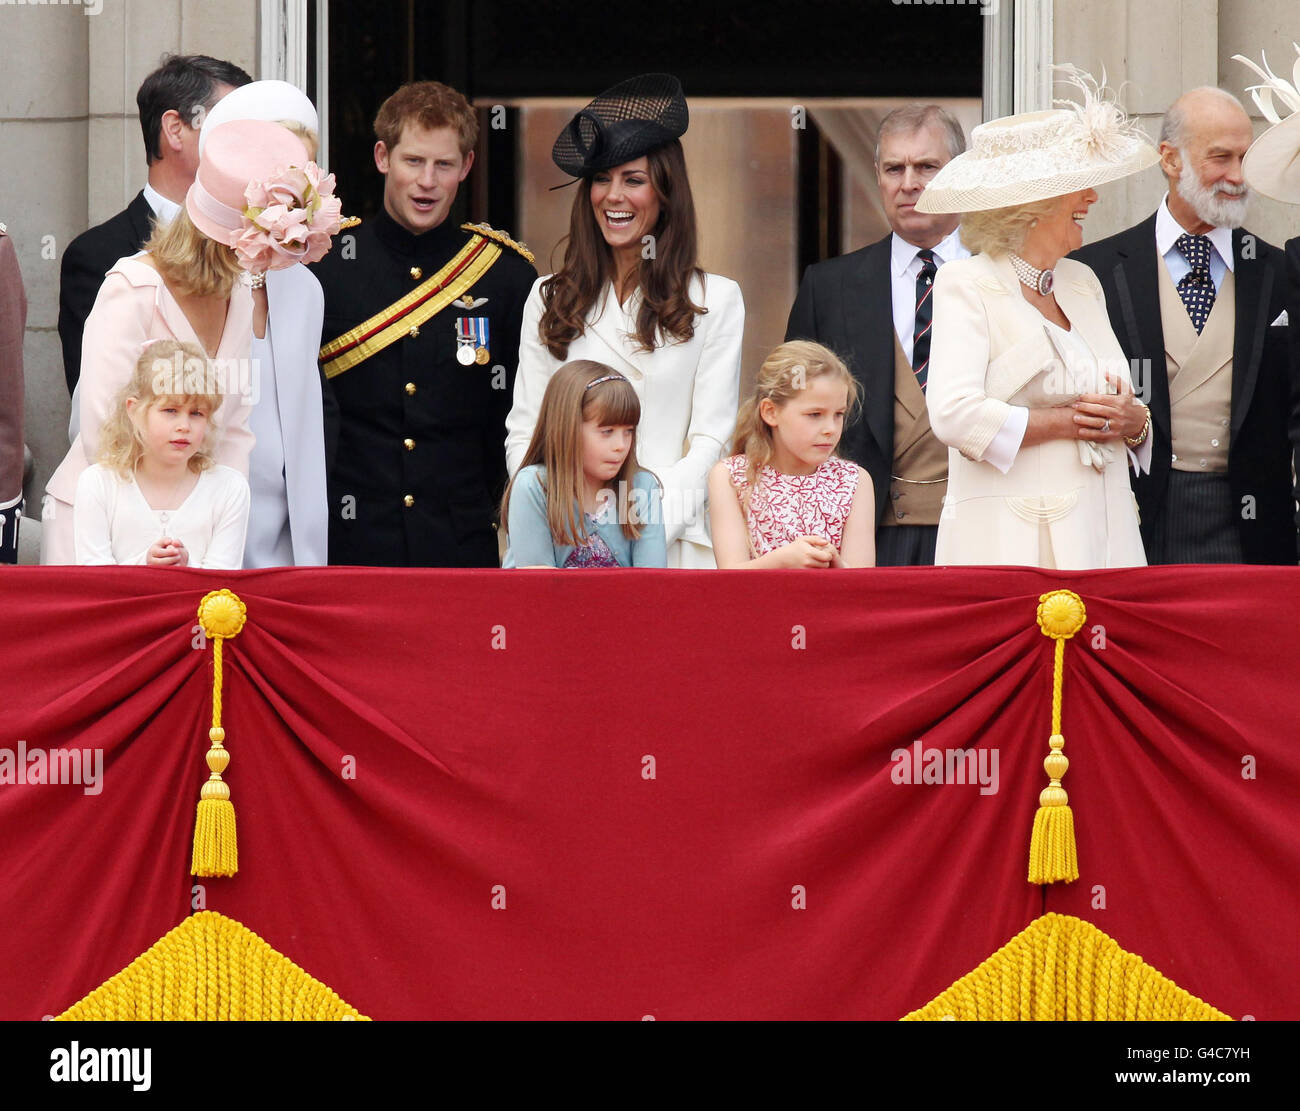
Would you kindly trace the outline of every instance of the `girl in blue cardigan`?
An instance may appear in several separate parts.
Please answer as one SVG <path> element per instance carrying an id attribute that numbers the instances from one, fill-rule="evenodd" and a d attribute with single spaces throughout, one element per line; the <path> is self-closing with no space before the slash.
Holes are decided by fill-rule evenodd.
<path id="1" fill-rule="evenodd" d="M 580 359 L 559 367 L 548 382 L 529 447 L 503 499 L 501 518 L 509 543 L 502 567 L 605 568 L 609 567 L 666 567 L 666 545 L 658 480 L 636 464 L 635 429 L 640 419 L 640 401 L 630 381 L 602 363 Z"/>

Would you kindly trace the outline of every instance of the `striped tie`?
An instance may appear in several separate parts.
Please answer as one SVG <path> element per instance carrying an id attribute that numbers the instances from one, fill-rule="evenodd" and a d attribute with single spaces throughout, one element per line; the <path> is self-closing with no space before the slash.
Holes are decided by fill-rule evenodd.
<path id="1" fill-rule="evenodd" d="M 931 296 L 933 281 L 937 272 L 934 253 L 931 249 L 921 249 L 916 253 L 923 263 L 916 282 L 916 306 L 912 366 L 918 383 L 923 392 L 926 388 L 931 339 L 932 307 Z"/>
<path id="2" fill-rule="evenodd" d="M 1202 332 L 1215 301 L 1216 293 L 1210 270 L 1211 243 L 1207 235 L 1182 234 L 1175 243 L 1188 262 L 1191 270 L 1178 282 L 1177 289 L 1198 335 Z"/>

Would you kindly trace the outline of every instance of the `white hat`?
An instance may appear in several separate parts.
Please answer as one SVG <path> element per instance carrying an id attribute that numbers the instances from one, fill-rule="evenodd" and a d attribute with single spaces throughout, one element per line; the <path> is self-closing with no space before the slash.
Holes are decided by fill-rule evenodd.
<path id="1" fill-rule="evenodd" d="M 1293 67 L 1291 84 L 1273 74 L 1262 53 L 1263 69 L 1242 55 L 1234 55 L 1233 59 L 1244 63 L 1263 79 L 1264 84 L 1248 88 L 1256 105 L 1272 126 L 1255 140 L 1245 155 L 1243 171 L 1248 184 L 1261 194 L 1286 203 L 1300 203 L 1300 57 Z M 1286 106 L 1286 114 L 1277 111 L 1274 96 Z M 1300 45 L 1292 44 L 1300 56 Z"/>
<path id="2" fill-rule="evenodd" d="M 261 80 L 238 87 L 224 97 L 206 114 L 199 136 L 199 155 L 203 153 L 207 137 L 212 129 L 224 123 L 238 120 L 289 121 L 297 122 L 315 134 L 319 132 L 319 119 L 315 108 L 307 96 L 294 85 L 280 80 Z"/>
<path id="3" fill-rule="evenodd" d="M 1054 67 L 1065 72 L 1067 81 L 1082 91 L 1083 103 L 1057 100 L 1068 107 L 1002 117 L 973 128 L 970 149 L 947 162 L 929 183 L 916 204 L 918 212 L 955 213 L 1010 207 L 1071 193 L 1120 178 L 1157 164 L 1160 156 L 1139 128 L 1087 73 L 1069 65 Z"/>

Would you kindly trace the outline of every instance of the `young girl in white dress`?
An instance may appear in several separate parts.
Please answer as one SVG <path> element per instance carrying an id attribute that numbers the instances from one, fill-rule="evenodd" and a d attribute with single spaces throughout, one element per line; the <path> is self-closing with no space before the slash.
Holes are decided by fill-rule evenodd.
<path id="1" fill-rule="evenodd" d="M 759 368 L 753 395 L 741 407 L 733 440 L 735 454 L 715 465 L 709 475 L 710 514 L 714 549 L 719 568 L 872 567 L 875 563 L 873 525 L 875 518 L 872 484 L 862 468 L 835 455 L 849 408 L 858 400 L 858 385 L 842 361 L 825 347 L 805 340 L 778 345 Z"/>
<path id="2" fill-rule="evenodd" d="M 223 400 L 208 360 L 197 345 L 157 339 L 144 344 L 130 383 L 121 391 L 101 431 L 99 460 L 79 475 L 74 513 L 74 536 L 77 564 L 143 564 L 151 566 L 238 569 L 242 564 L 250 501 L 248 481 L 236 470 L 213 462 L 218 433 L 212 417 Z"/>

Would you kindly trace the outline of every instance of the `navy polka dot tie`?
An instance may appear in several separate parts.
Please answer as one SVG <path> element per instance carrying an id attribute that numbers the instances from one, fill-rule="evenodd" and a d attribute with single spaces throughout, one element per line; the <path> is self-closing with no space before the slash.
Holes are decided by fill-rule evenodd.
<path id="1" fill-rule="evenodd" d="M 1198 335 L 1202 332 L 1214 304 L 1216 293 L 1210 274 L 1211 243 L 1207 236 L 1182 234 L 1175 244 L 1192 268 L 1178 283 L 1177 290 Z"/>

